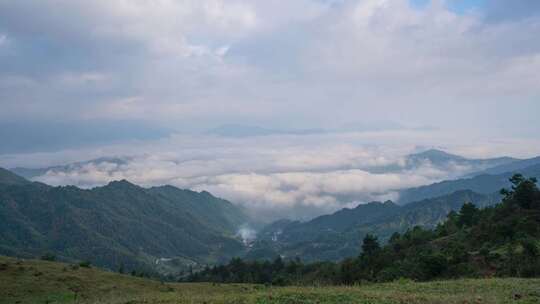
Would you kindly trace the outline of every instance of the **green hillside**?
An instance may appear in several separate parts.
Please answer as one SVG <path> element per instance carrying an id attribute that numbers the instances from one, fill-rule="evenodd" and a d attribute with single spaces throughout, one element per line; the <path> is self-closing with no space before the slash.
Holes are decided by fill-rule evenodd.
<path id="1" fill-rule="evenodd" d="M 60 263 L 34 260 L 21 260 L 0 256 L 0 304 L 17 303 L 22 304 L 39 303 L 60 304 L 65 303 L 96 304 L 140 304 L 144 303 L 181 304 L 207 303 L 218 304 L 232 303 L 257 304 L 307 304 L 370 303 L 374 304 L 413 303 L 441 303 L 540 303 L 539 279 L 476 279 L 422 283 L 417 283 L 410 281 L 400 281 L 392 283 L 363 285 L 352 287 L 345 286 L 337 287 L 275 287 L 260 285 L 236 284 L 186 283 L 165 283 L 101 270 Z"/>
<path id="2" fill-rule="evenodd" d="M 382 247 L 376 235 L 366 234 L 358 248 L 359 255 L 351 257 L 337 263 L 328 262 L 306 263 L 299 259 L 283 259 L 279 257 L 272 261 L 244 261 L 240 259 L 234 259 L 228 264 L 205 269 L 188 277 L 188 281 L 204 281 L 238 283 L 269 283 L 282 285 L 323 283 L 328 284 L 358 284 L 364 282 L 388 282 L 405 279 L 420 281 L 463 278 L 502 277 L 540 277 L 540 191 L 536 184 L 537 180 L 517 174 L 510 179 L 512 185 L 511 189 L 500 191 L 504 198 L 500 204 L 479 209 L 472 203 L 464 203 L 457 213 L 452 211 L 448 216 L 447 220 L 431 230 L 417 226 L 402 233 L 394 232 L 387 243 Z"/>
<path id="3" fill-rule="evenodd" d="M 52 187 L 38 183 L 31 183 L 4 170 L 1 181 L 8 180 L 0 187 L 0 254 L 27 257 L 38 257 L 46 254 L 53 255 L 62 260 L 71 261 L 88 260 L 97 265 L 111 269 L 142 270 L 147 272 L 174 273 L 204 264 L 225 261 L 243 252 L 244 246 L 236 236 L 236 229 L 249 220 L 242 211 L 227 201 L 217 198 L 206 192 L 199 193 L 175 188 L 170 186 L 145 189 L 125 181 L 112 182 L 105 186 L 86 190 L 71 186 L 63 187 Z"/>
<path id="4" fill-rule="evenodd" d="M 459 191 L 448 195 L 424 200 L 403 206 L 399 206 L 389 201 L 384 203 L 376 202 L 360 205 L 353 209 L 344 209 L 330 215 L 321 216 L 305 223 L 286 221 L 279 221 L 268 226 L 259 233 L 258 239 L 245 257 L 249 259 L 272 259 L 278 255 L 288 258 L 294 258 L 298 257 L 305 261 L 321 261 L 325 260 L 336 261 L 356 255 L 362 239 L 368 233 L 376 234 L 383 240 L 388 240 L 394 232 L 403 232 L 410 228 L 417 226 L 432 228 L 444 220 L 451 211 L 459 210 L 464 203 L 473 202 L 480 207 L 492 205 L 499 201 L 499 195 L 486 196 L 469 191 Z"/>

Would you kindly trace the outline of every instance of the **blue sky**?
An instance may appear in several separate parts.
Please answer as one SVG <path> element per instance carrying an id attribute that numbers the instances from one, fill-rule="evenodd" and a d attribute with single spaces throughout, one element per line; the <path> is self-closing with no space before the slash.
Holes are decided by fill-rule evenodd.
<path id="1" fill-rule="evenodd" d="M 486 0 L 454 0 L 450 1 L 447 1 L 446 4 L 452 11 L 462 14 L 468 11 L 473 10 L 480 10 L 485 9 Z M 419 8 L 423 8 L 430 4 L 431 0 L 410 0 L 411 4 Z"/>

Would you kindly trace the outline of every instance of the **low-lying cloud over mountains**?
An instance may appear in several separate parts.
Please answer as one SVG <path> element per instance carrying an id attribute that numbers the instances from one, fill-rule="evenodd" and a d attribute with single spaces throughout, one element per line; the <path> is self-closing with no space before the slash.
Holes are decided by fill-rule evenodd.
<path id="1" fill-rule="evenodd" d="M 1 165 L 12 167 L 49 168 L 36 170 L 15 170 L 20 174 L 51 185 L 64 185 L 71 184 L 83 187 L 92 187 L 105 184 L 112 180 L 126 179 L 144 186 L 169 184 L 184 188 L 207 191 L 246 207 L 249 211 L 269 220 L 283 217 L 304 219 L 374 200 L 398 199 L 398 190 L 465 175 L 510 160 L 503 158 L 489 163 L 461 158 L 435 151 L 410 156 L 409 154 L 424 151 L 434 137 L 444 140 L 444 134 L 437 131 L 414 130 L 353 133 L 328 133 L 301 135 L 271 135 L 236 138 L 200 135 L 194 136 L 180 135 L 157 141 L 148 141 L 82 150 L 68 150 L 59 152 L 10 155 L 0 156 Z M 515 151 L 503 149 L 514 146 L 496 142 L 481 145 L 492 152 L 477 151 L 475 147 L 454 143 L 452 151 L 463 152 L 467 155 L 488 156 L 506 152 L 511 155 L 516 155 Z M 91 161 L 76 162 L 84 159 L 95 159 Z M 533 141 L 522 143 L 532 145 Z"/>

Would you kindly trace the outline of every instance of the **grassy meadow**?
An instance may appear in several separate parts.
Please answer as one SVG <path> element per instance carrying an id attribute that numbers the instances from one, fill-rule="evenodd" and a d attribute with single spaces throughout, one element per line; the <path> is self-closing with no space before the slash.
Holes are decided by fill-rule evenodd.
<path id="1" fill-rule="evenodd" d="M 540 279 L 471 279 L 422 283 L 402 281 L 392 283 L 334 287 L 274 287 L 259 285 L 234 284 L 186 283 L 166 283 L 109 272 L 94 268 L 87 268 L 60 263 L 35 260 L 23 260 L 5 257 L 0 257 L 0 303 L 112 303 L 116 304 L 157 303 L 257 303 L 261 304 L 328 303 L 505 303 L 540 303 Z"/>

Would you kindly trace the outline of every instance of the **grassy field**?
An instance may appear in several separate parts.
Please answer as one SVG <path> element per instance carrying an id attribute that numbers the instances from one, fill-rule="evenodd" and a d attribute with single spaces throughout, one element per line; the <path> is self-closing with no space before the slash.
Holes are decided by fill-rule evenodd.
<path id="1" fill-rule="evenodd" d="M 67 264 L 33 260 L 19 260 L 0 256 L 0 303 L 122 303 L 126 304 L 147 303 L 269 303 L 291 304 L 298 303 L 473 303 L 540 303 L 540 279 L 493 279 L 445 281 L 424 283 L 402 282 L 383 284 L 375 284 L 351 287 L 268 287 L 257 285 L 235 284 L 223 284 L 219 285 L 207 284 L 165 283 L 108 272 L 93 268 L 73 267 Z"/>

